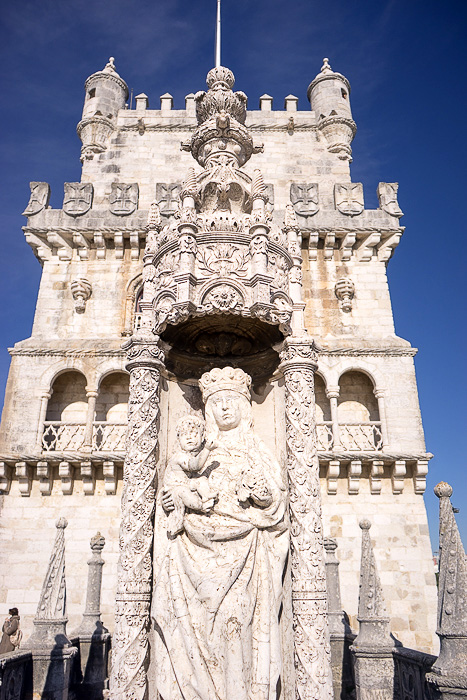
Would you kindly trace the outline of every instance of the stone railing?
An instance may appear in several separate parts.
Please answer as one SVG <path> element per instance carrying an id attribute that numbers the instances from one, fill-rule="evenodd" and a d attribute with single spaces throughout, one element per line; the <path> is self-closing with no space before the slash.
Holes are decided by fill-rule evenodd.
<path id="1" fill-rule="evenodd" d="M 369 422 L 367 423 L 348 423 L 339 425 L 339 435 L 341 444 L 343 451 L 382 450 L 383 442 L 381 427 L 381 422 Z"/>
<path id="2" fill-rule="evenodd" d="M 45 421 L 42 438 L 42 448 L 44 452 L 54 452 L 77 451 L 83 449 L 85 440 L 85 423 L 68 423 L 57 421 Z M 103 452 L 124 452 L 127 427 L 127 423 L 119 424 L 98 421 L 93 423 L 92 438 L 92 451 Z"/>
<path id="3" fill-rule="evenodd" d="M 32 655 L 30 651 L 14 651 L 0 656 L 0 700 L 24 700 L 32 697 L 32 674 L 33 670 Z"/>
<path id="4" fill-rule="evenodd" d="M 383 440 L 380 422 L 370 422 L 366 423 L 348 423 L 339 425 L 339 431 L 340 445 L 339 450 L 351 452 L 351 451 L 382 450 L 383 446 Z M 331 421 L 325 421 L 317 424 L 317 436 L 318 450 L 324 452 L 332 450 L 336 442 Z"/>
<path id="5" fill-rule="evenodd" d="M 77 423 L 67 423 L 59 421 L 45 421 L 44 426 L 42 440 L 42 447 L 44 452 L 57 451 L 73 451 L 81 449 L 83 447 L 85 436 L 85 424 Z"/>
<path id="6" fill-rule="evenodd" d="M 127 429 L 127 424 L 116 424 L 104 422 L 93 422 L 93 434 L 92 447 L 94 451 L 124 451 Z"/>
<path id="7" fill-rule="evenodd" d="M 414 650 L 402 647 L 398 647 L 393 651 L 394 665 L 394 697 L 401 698 L 405 700 L 427 700 L 431 697 L 427 687 L 425 677 L 436 659 L 437 658 L 428 654 Z"/>
<path id="8" fill-rule="evenodd" d="M 322 451 L 326 451 L 331 450 L 333 446 L 334 440 L 331 420 L 326 422 L 320 423 L 317 424 L 317 438 L 318 450 Z"/>

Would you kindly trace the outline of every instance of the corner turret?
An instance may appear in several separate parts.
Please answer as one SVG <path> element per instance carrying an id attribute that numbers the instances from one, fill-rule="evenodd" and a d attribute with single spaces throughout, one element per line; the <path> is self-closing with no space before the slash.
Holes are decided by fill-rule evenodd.
<path id="1" fill-rule="evenodd" d="M 328 144 L 328 150 L 332 153 L 336 153 L 341 160 L 352 160 L 351 155 L 352 151 L 350 145 L 356 133 L 356 125 L 352 118 L 350 103 L 350 85 L 348 80 L 342 75 L 333 71 L 330 66 L 328 58 L 324 58 L 322 67 L 320 72 L 310 84 L 306 93 L 311 104 L 311 108 L 316 114 L 318 121 L 318 127 L 325 137 Z"/>
<path id="2" fill-rule="evenodd" d="M 129 93 L 127 84 L 116 71 L 113 57 L 111 57 L 103 70 L 95 73 L 88 77 L 85 83 L 86 96 L 81 120 L 76 128 L 83 145 L 81 151 L 81 163 L 86 159 L 92 159 L 96 153 L 104 152 L 108 140 L 115 127 L 115 121 L 119 110 L 124 108 Z"/>

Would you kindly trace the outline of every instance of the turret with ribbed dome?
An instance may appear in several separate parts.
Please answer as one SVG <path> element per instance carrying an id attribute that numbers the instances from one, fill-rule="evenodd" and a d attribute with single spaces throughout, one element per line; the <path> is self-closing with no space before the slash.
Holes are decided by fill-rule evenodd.
<path id="1" fill-rule="evenodd" d="M 97 72 L 88 77 L 85 83 L 86 96 L 81 120 L 76 128 L 83 144 L 81 152 L 81 161 L 93 158 L 95 154 L 104 151 L 109 138 L 115 127 L 115 123 L 119 110 L 124 108 L 128 95 L 128 86 L 115 69 L 114 57 L 110 57 L 108 62 L 102 71 Z"/>
<path id="2" fill-rule="evenodd" d="M 324 58 L 322 67 L 319 73 L 310 84 L 307 91 L 308 98 L 311 104 L 311 108 L 316 114 L 318 121 L 318 127 L 325 137 L 328 144 L 328 151 L 337 154 L 340 159 L 352 161 L 350 145 L 356 133 L 356 125 L 352 118 L 349 95 L 350 95 L 350 84 L 346 77 L 332 70 L 328 58 Z"/>

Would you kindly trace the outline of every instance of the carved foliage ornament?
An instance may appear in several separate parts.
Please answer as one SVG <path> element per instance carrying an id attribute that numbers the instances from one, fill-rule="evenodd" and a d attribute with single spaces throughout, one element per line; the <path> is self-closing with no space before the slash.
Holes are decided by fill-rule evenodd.
<path id="1" fill-rule="evenodd" d="M 247 249 L 243 250 L 237 246 L 229 243 L 216 243 L 218 244 L 209 245 L 198 251 L 197 259 L 199 267 L 201 273 L 208 276 L 215 275 L 222 277 L 228 276 L 233 274 L 240 277 L 245 277 L 247 273 L 247 268 L 249 256 Z"/>
<path id="2" fill-rule="evenodd" d="M 23 215 L 28 216 L 32 216 L 38 213 L 48 207 L 50 196 L 50 185 L 45 182 L 30 182 L 30 188 L 31 192 L 29 201 Z"/>
<path id="3" fill-rule="evenodd" d="M 112 183 L 111 187 L 110 202 L 110 212 L 119 216 L 125 216 L 134 212 L 138 205 L 139 188 L 137 183 L 128 184 L 118 183 Z"/>
<path id="4" fill-rule="evenodd" d="M 353 216 L 359 215 L 363 212 L 364 208 L 363 187 L 361 183 L 348 183 L 344 184 L 335 184 L 334 190 L 335 204 L 336 208 L 344 215 Z"/>
<path id="5" fill-rule="evenodd" d="M 233 287 L 227 284 L 222 284 L 213 288 L 204 296 L 202 304 L 203 308 L 208 311 L 214 310 L 228 312 L 233 312 L 238 311 L 244 306 L 244 301 L 240 293 Z"/>
<path id="6" fill-rule="evenodd" d="M 309 184 L 305 183 L 292 183 L 290 187 L 290 200 L 297 215 L 305 217 L 312 216 L 318 212 L 319 206 L 318 183 L 313 183 Z"/>
<path id="7" fill-rule="evenodd" d="M 93 196 L 93 185 L 90 183 L 64 183 L 64 192 L 63 211 L 67 214 L 74 217 L 85 214 L 91 208 Z"/>

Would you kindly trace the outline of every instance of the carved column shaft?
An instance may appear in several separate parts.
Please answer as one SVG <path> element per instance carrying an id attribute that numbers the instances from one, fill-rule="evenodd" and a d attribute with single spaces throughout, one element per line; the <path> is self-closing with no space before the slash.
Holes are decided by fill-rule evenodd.
<path id="1" fill-rule="evenodd" d="M 294 651 L 296 678 L 296 696 L 302 700 L 330 700 L 332 696 L 332 682 L 329 637 L 326 607 L 326 583 L 321 516 L 321 502 L 316 440 L 314 375 L 317 365 L 317 354 L 312 339 L 307 335 L 299 338 L 289 338 L 285 341 L 281 367 L 284 375 L 286 394 L 286 428 L 288 473 L 290 494 L 292 595 L 294 633 Z"/>
<path id="2" fill-rule="evenodd" d="M 120 551 L 116 603 L 116 625 L 113 640 L 113 662 L 111 676 L 111 699 L 116 700 L 143 700 L 146 696 L 146 672 L 148 661 L 148 635 L 152 577 L 153 518 L 155 503 L 155 472 L 158 435 L 159 391 L 160 370 L 164 356 L 153 335 L 151 340 L 132 338 L 126 345 L 130 376 L 129 422 L 124 470 L 124 485 L 122 497 L 122 511 L 120 531 Z"/>
<path id="3" fill-rule="evenodd" d="M 379 417 L 381 425 L 382 443 L 383 447 L 387 447 L 389 443 L 387 427 L 386 413 L 384 397 L 384 393 L 381 391 L 375 390 L 374 393 L 378 403 L 378 407 Z"/>
<path id="4" fill-rule="evenodd" d="M 92 440 L 93 426 L 98 392 L 88 390 L 86 395 L 88 400 L 84 440 L 84 447 L 91 449 L 92 447 Z"/>
<path id="5" fill-rule="evenodd" d="M 339 430 L 338 411 L 338 407 L 339 387 L 335 388 L 330 388 L 327 393 L 327 396 L 330 402 L 330 407 L 332 424 L 333 442 L 333 448 L 336 449 L 341 447 L 340 435 Z"/>
<path id="6" fill-rule="evenodd" d="M 44 393 L 41 398 L 40 411 L 39 416 L 37 436 L 36 444 L 36 448 L 40 451 L 42 451 L 42 440 L 44 428 L 44 423 L 46 418 L 47 412 L 48 402 L 52 395 L 51 393 Z"/>

